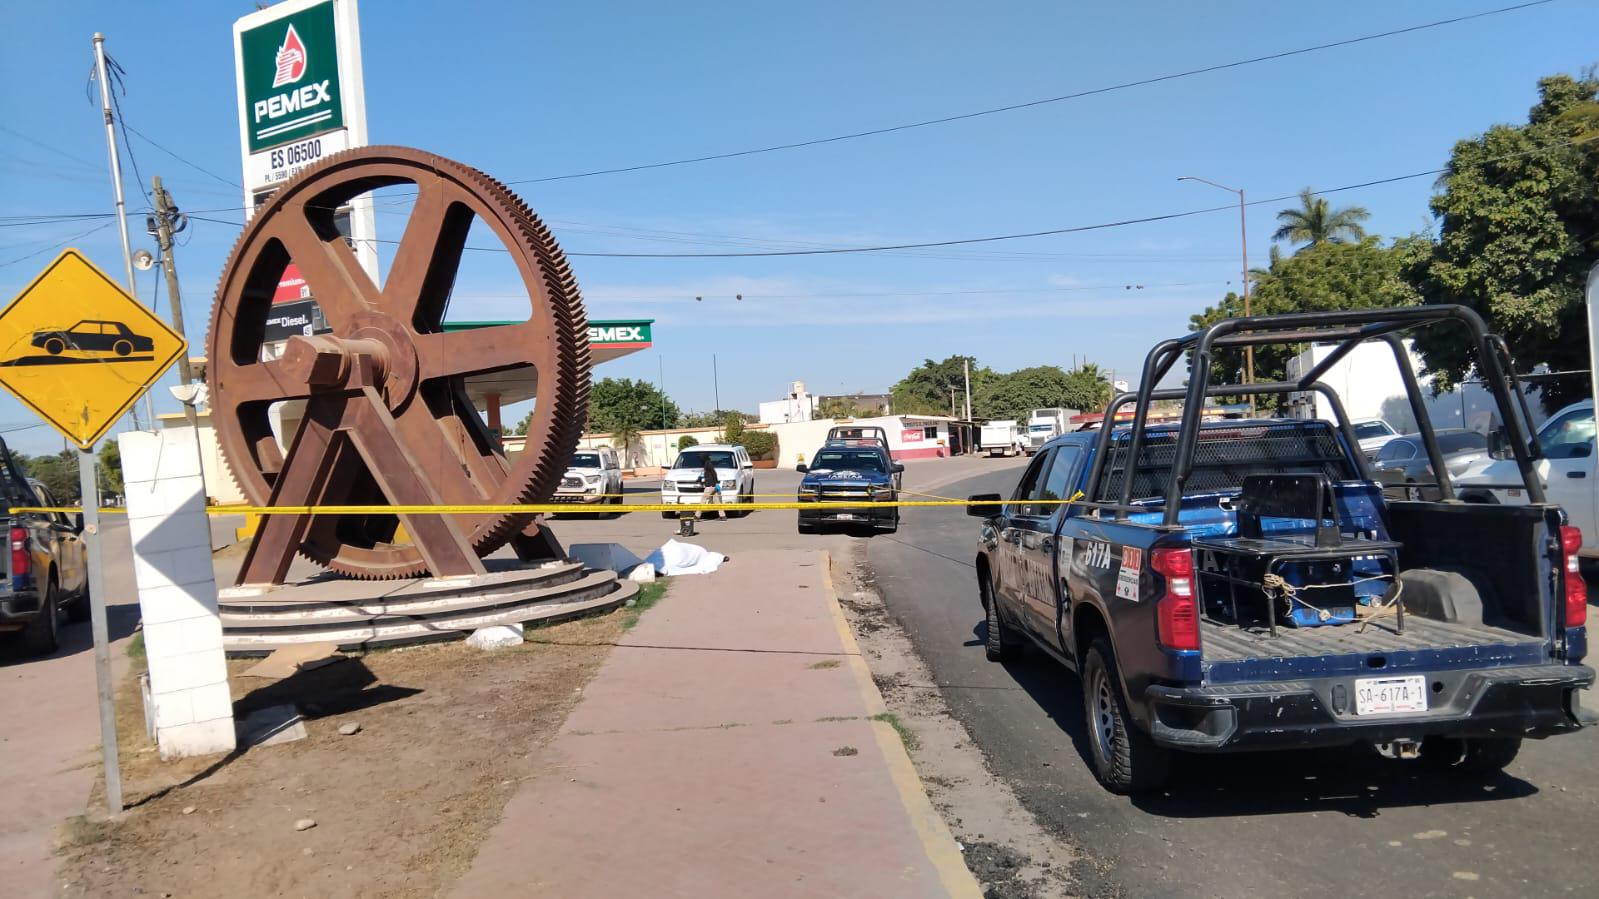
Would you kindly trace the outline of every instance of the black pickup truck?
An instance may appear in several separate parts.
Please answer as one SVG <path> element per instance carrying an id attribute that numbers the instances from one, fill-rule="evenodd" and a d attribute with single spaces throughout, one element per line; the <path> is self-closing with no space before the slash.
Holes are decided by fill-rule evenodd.
<path id="1" fill-rule="evenodd" d="M 0 574 L 0 635 L 15 634 L 29 654 L 47 654 L 57 650 L 61 618 L 83 622 L 89 615 L 86 548 L 82 538 L 83 523 L 81 513 L 71 519 L 61 513 L 12 513 L 15 507 L 48 507 L 58 505 L 43 484 L 23 476 L 4 441 L 0 439 L 0 501 L 5 505 L 0 515 L 0 532 L 7 533 L 8 547 Z"/>
<path id="2" fill-rule="evenodd" d="M 1112 399 L 1105 421 L 1128 403 L 1137 404 L 1131 426 L 1065 435 L 1047 443 L 1010 497 L 976 495 L 972 513 L 983 518 L 975 565 L 991 660 L 1010 657 L 1027 641 L 1076 671 L 1083 688 L 1092 764 L 1102 784 L 1121 793 L 1155 788 L 1165 779 L 1172 751 L 1211 752 L 1369 743 L 1389 757 L 1421 758 L 1457 773 L 1496 771 L 1514 759 L 1522 741 L 1576 731 L 1585 721 L 1578 695 L 1595 677 L 1585 658 L 1587 599 L 1576 558 L 1582 537 L 1545 498 L 1535 474 L 1524 403 L 1503 345 L 1470 310 L 1452 306 L 1239 318 L 1155 347 L 1146 361 L 1140 391 Z M 1409 327 L 1460 325 L 1470 330 L 1530 502 L 1523 506 L 1476 504 L 1456 499 L 1409 360 L 1396 335 Z M 1327 368 L 1366 339 L 1391 344 L 1438 479 L 1427 501 L 1385 499 L 1335 392 L 1318 381 Z M 1341 343 L 1325 362 L 1296 382 L 1210 385 L 1211 354 L 1216 347 L 1320 340 Z M 1202 420 L 1207 397 L 1283 394 L 1313 390 L 1325 396 L 1338 420 Z M 1147 424 L 1152 402 L 1183 399 L 1185 412 L 1178 425 Z M 1153 390 L 1178 359 L 1193 356 L 1184 390 Z"/>

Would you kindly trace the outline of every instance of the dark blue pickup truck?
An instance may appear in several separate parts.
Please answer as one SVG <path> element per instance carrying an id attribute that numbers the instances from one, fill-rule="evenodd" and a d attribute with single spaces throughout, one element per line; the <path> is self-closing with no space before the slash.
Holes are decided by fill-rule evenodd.
<path id="1" fill-rule="evenodd" d="M 1145 364 L 1144 385 L 1157 385 L 1178 358 L 1194 357 L 1189 386 L 1178 392 L 1143 388 L 1112 400 L 1106 422 L 1124 405 L 1137 403 L 1131 426 L 1064 435 L 1044 445 L 1010 498 L 976 495 L 972 513 L 984 518 L 975 563 L 991 660 L 1012 656 L 1025 640 L 1078 672 L 1083 687 L 1092 762 L 1100 782 L 1119 793 L 1153 789 L 1164 780 L 1173 750 L 1207 752 L 1370 743 L 1389 757 L 1420 758 L 1458 773 L 1496 771 L 1513 760 L 1522 740 L 1576 731 L 1584 722 L 1578 694 L 1595 676 L 1585 665 L 1587 600 L 1576 557 L 1582 538 L 1539 490 L 1519 387 L 1500 343 L 1468 309 L 1428 307 L 1235 319 L 1156 347 Z M 1214 348 L 1292 340 L 1387 340 L 1393 346 L 1430 454 L 1441 455 L 1407 357 L 1394 335 L 1406 327 L 1460 324 L 1471 329 L 1506 426 L 1504 438 L 1533 501 L 1521 507 L 1456 500 L 1443 464 L 1433 501 L 1387 501 L 1361 452 L 1336 394 L 1318 381 L 1324 367 L 1295 382 L 1212 386 L 1208 373 Z M 1310 390 L 1326 396 L 1338 421 L 1269 419 L 1203 421 L 1207 397 L 1285 394 Z M 1183 399 L 1185 417 L 1176 425 L 1145 425 L 1153 401 Z"/>

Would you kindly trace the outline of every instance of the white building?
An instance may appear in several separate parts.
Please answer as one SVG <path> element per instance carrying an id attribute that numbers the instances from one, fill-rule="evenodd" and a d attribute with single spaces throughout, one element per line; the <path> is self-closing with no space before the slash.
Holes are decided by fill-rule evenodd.
<path id="1" fill-rule="evenodd" d="M 793 381 L 787 397 L 780 400 L 760 403 L 758 411 L 760 424 L 779 424 L 811 421 L 815 416 L 819 402 L 819 398 L 807 392 L 803 381 Z"/>

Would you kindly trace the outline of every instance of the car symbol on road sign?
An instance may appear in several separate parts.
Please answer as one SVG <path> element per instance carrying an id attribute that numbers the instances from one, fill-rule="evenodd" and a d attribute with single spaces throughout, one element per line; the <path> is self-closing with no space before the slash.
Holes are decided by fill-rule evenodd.
<path id="1" fill-rule="evenodd" d="M 86 352 L 107 352 L 131 361 L 141 361 L 129 358 L 136 351 L 147 353 L 154 351 L 153 338 L 135 333 L 125 323 L 113 321 L 83 320 L 67 329 L 47 329 L 34 332 L 30 345 L 46 350 L 47 358 L 29 357 L 38 360 L 32 364 L 61 364 L 83 361 L 71 358 L 58 358 L 67 350 Z M 21 360 L 12 360 L 3 364 L 19 364 Z"/>

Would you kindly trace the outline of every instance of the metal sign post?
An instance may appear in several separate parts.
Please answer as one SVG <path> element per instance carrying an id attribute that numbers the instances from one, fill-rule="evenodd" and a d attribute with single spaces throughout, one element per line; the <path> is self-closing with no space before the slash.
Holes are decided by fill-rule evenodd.
<path id="1" fill-rule="evenodd" d="M 107 814 L 114 816 L 121 814 L 124 808 L 120 772 L 103 567 L 103 555 L 98 518 L 99 496 L 96 468 L 96 458 L 92 446 L 79 452 L 81 500 L 87 556 L 90 611 L 100 722 Z"/>

